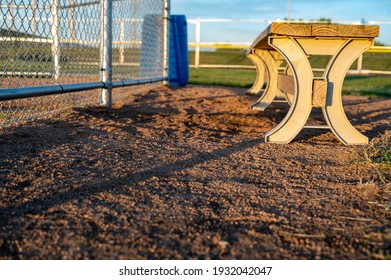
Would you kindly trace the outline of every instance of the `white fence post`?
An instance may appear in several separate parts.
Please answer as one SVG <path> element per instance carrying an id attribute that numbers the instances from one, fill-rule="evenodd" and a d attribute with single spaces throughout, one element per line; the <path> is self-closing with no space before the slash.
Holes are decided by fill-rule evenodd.
<path id="1" fill-rule="evenodd" d="M 201 33 L 201 21 L 199 17 L 197 17 L 196 20 L 195 38 L 195 68 L 199 68 L 200 60 L 200 51 Z"/>
<path id="2" fill-rule="evenodd" d="M 15 30 L 15 20 L 13 8 L 13 2 L 14 1 L 10 0 L 10 5 L 9 3 L 10 7 L 9 9 L 10 15 L 10 21 L 11 19 L 10 26 L 10 30 L 13 31 Z"/>
<path id="3" fill-rule="evenodd" d="M 122 65 L 124 64 L 125 60 L 125 23 L 124 19 L 121 19 L 120 22 L 120 34 L 119 51 L 119 64 Z"/>
<path id="4" fill-rule="evenodd" d="M 72 43 L 74 43 L 76 39 L 75 30 L 75 0 L 70 0 L 70 27 L 71 39 Z"/>
<path id="5" fill-rule="evenodd" d="M 59 28 L 59 0 L 54 0 L 52 1 L 51 12 L 51 32 L 53 43 L 52 41 L 52 46 L 53 72 L 54 80 L 58 80 L 60 75 L 60 59 Z"/>
<path id="6" fill-rule="evenodd" d="M 36 12 L 37 4 L 37 0 L 32 0 L 32 13 L 31 30 L 33 34 L 35 34 L 37 29 L 37 22 L 35 14 Z"/>
<path id="7" fill-rule="evenodd" d="M 163 49 L 164 47 L 163 55 L 163 59 L 164 63 L 163 68 L 163 77 L 167 77 L 168 79 L 169 55 L 169 51 L 170 45 L 169 47 L 170 39 L 170 8 L 171 10 L 170 4 L 170 0 L 164 0 L 164 41 L 163 45 L 164 43 Z M 169 81 L 165 81 L 162 83 L 167 84 L 168 82 Z"/>
<path id="8" fill-rule="evenodd" d="M 101 89 L 99 104 L 104 107 L 111 108 L 112 104 L 112 40 L 113 36 L 112 31 L 112 17 L 113 5 L 111 0 L 101 0 L 101 21 L 100 19 L 101 27 L 101 46 L 100 50 L 101 66 L 101 80 L 104 84 L 104 88 Z"/>

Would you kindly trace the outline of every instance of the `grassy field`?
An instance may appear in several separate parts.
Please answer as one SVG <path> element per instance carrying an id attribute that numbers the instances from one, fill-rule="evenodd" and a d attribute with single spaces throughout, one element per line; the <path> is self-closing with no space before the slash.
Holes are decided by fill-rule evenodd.
<path id="1" fill-rule="evenodd" d="M 193 84 L 216 85 L 221 86 L 228 86 L 250 88 L 255 81 L 256 71 L 251 69 L 247 70 L 243 69 L 190 69 L 190 83 Z M 350 95 L 371 95 L 376 96 L 391 97 L 391 76 L 346 76 L 343 88 L 343 94 Z"/>
<path id="2" fill-rule="evenodd" d="M 369 95 L 387 97 L 391 97 L 391 76 L 349 76 L 345 78 L 343 89 L 343 94 L 358 95 Z"/>
<path id="3" fill-rule="evenodd" d="M 200 64 L 225 65 L 245 65 L 249 66 L 253 65 L 251 61 L 246 58 L 246 52 L 243 50 L 231 50 L 221 49 L 214 51 L 202 51 L 200 55 Z M 391 71 L 391 53 L 387 52 L 366 52 L 363 57 L 363 68 L 366 69 L 376 70 Z M 313 56 L 310 58 L 310 62 L 313 67 L 325 67 L 327 63 L 330 56 Z M 190 64 L 194 64 L 194 51 L 189 51 L 189 58 Z M 354 62 L 351 68 L 353 69 L 357 68 L 357 64 L 358 63 Z"/>
<path id="4" fill-rule="evenodd" d="M 190 83 L 195 84 L 214 85 L 225 86 L 246 87 L 250 88 L 255 80 L 256 74 L 256 70 L 248 69 L 250 70 L 244 69 L 198 69 L 190 68 Z"/>

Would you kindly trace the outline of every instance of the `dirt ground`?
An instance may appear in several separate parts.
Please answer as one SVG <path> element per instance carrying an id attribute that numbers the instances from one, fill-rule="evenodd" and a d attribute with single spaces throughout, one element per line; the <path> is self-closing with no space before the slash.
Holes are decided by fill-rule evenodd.
<path id="1" fill-rule="evenodd" d="M 287 113 L 287 104 L 275 103 L 264 112 L 250 110 L 249 106 L 256 97 L 245 95 L 244 89 L 198 86 L 175 88 L 161 86 L 155 89 L 135 94 L 128 99 L 116 103 L 111 111 L 95 107 L 74 109 L 70 114 L 0 131 L 0 259 L 382 259 L 391 256 L 391 211 L 386 208 L 391 199 L 391 186 L 380 180 L 376 167 L 361 160 L 368 146 L 343 146 L 330 131 L 303 130 L 293 142 L 285 145 L 265 144 L 263 134 L 278 124 Z M 391 99 L 346 96 L 344 100 L 347 115 L 356 128 L 371 139 L 389 133 L 391 118 Z M 323 117 L 318 110 L 311 116 L 311 123 L 322 123 Z"/>

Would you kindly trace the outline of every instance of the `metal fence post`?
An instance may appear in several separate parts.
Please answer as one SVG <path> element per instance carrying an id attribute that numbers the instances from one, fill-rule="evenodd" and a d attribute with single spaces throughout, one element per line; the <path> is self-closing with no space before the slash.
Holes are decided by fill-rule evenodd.
<path id="1" fill-rule="evenodd" d="M 15 31 L 15 18 L 13 8 L 13 2 L 14 1 L 10 0 L 10 4 L 9 2 L 10 8 L 9 7 L 10 17 L 10 21 L 11 19 L 10 25 L 10 29 L 11 31 Z"/>
<path id="2" fill-rule="evenodd" d="M 169 57 L 169 51 L 170 45 L 169 47 L 170 37 L 170 0 L 164 0 L 164 41 L 163 60 L 164 58 L 163 67 L 163 77 L 168 77 Z M 164 80 L 163 84 L 167 84 L 169 82 Z"/>
<path id="3" fill-rule="evenodd" d="M 75 30 L 75 0 L 70 0 L 70 28 L 71 40 L 72 44 L 74 44 L 76 39 Z"/>
<path id="4" fill-rule="evenodd" d="M 124 64 L 125 60 L 125 22 L 123 18 L 121 19 L 120 20 L 120 32 L 119 49 L 119 64 L 122 65 Z"/>
<path id="5" fill-rule="evenodd" d="M 31 6 L 32 11 L 31 28 L 32 33 L 35 34 L 37 29 L 36 11 L 37 5 L 37 0 L 32 0 L 32 8 Z"/>
<path id="6" fill-rule="evenodd" d="M 137 33 L 138 28 L 137 27 L 138 23 L 137 18 L 138 11 L 137 6 L 137 2 L 136 0 L 132 0 L 131 11 L 131 45 L 132 43 L 131 48 L 135 48 L 136 46 L 138 31 Z"/>
<path id="7" fill-rule="evenodd" d="M 112 40 L 113 37 L 112 32 L 112 17 L 113 5 L 111 0 L 100 0 L 101 6 L 101 34 L 100 38 L 101 42 L 100 54 L 101 64 L 101 80 L 104 84 L 104 88 L 101 89 L 99 104 L 104 107 L 111 108 L 112 104 Z"/>
<path id="8" fill-rule="evenodd" d="M 52 19 L 51 25 L 52 47 L 53 71 L 53 74 L 54 80 L 58 80 L 60 75 L 60 53 L 59 32 L 59 0 L 54 0 L 52 1 L 51 12 L 51 21 Z"/>

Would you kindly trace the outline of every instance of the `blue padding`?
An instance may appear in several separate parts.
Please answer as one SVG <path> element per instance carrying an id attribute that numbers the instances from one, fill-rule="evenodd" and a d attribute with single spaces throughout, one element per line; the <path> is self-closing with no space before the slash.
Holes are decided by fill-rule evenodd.
<path id="1" fill-rule="evenodd" d="M 170 30 L 169 69 L 169 84 L 175 86 L 184 86 L 188 84 L 189 78 L 189 68 L 188 49 L 187 26 L 186 17 L 183 15 L 171 15 L 170 20 Z"/>

